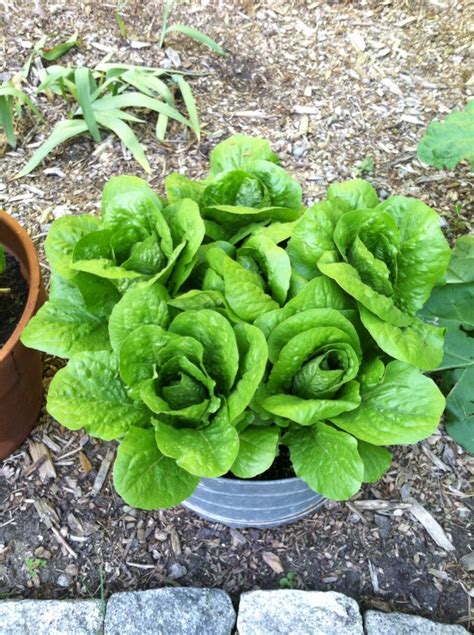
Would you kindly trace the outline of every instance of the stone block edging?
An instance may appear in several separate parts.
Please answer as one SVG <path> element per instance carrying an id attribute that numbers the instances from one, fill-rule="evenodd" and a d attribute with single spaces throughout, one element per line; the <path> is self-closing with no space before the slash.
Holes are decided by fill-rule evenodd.
<path id="1" fill-rule="evenodd" d="M 368 610 L 363 616 L 355 600 L 337 592 L 304 591 L 294 590 L 255 591 L 242 593 L 237 614 L 228 595 L 223 590 L 180 587 L 167 587 L 153 590 L 115 593 L 103 604 L 98 600 L 0 600 L 0 635 L 233 635 L 237 628 L 238 635 L 287 635 L 292 632 L 301 635 L 386 635 L 462 635 L 468 632 L 463 626 L 442 624 L 417 616 Z"/>

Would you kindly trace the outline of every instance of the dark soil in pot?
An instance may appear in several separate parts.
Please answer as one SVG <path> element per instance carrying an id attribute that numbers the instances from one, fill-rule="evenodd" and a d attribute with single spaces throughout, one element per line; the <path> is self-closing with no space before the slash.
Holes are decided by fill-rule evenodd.
<path id="1" fill-rule="evenodd" d="M 16 258 L 6 252 L 5 256 L 6 264 L 6 270 L 0 277 L 0 289 L 9 289 L 9 292 L 5 293 L 0 292 L 0 349 L 5 344 L 15 329 L 20 319 L 26 304 L 28 293 L 28 286 L 27 282 L 22 275 L 20 269 L 20 264 Z"/>
<path id="2" fill-rule="evenodd" d="M 280 446 L 279 450 L 279 454 L 275 459 L 271 467 L 264 472 L 248 480 L 251 481 L 269 481 L 281 479 L 292 478 L 296 476 L 293 469 L 288 448 L 285 446 Z M 236 479 L 237 477 L 230 472 L 225 475 L 225 478 Z"/>

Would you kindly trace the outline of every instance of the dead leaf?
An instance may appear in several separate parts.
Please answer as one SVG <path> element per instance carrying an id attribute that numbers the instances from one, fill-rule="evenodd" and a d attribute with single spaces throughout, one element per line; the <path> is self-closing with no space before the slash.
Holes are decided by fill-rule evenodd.
<path id="1" fill-rule="evenodd" d="M 285 571 L 278 556 L 271 552 L 263 552 L 262 557 L 265 563 L 277 574 L 281 574 Z"/>
<path id="2" fill-rule="evenodd" d="M 81 466 L 83 470 L 86 474 L 90 472 L 92 469 L 92 464 L 91 462 L 85 453 L 81 451 L 79 454 L 79 459 Z"/>

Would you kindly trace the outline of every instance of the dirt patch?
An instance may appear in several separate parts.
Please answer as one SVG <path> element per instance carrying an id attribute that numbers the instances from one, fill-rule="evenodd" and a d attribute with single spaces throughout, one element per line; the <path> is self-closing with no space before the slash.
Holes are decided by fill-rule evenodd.
<path id="1" fill-rule="evenodd" d="M 21 274 L 20 265 L 17 259 L 6 252 L 5 256 L 6 268 L 4 272 L 0 277 L 0 348 L 5 344 L 15 329 L 20 319 L 27 301 L 28 293 L 28 284 Z"/>
<path id="2" fill-rule="evenodd" d="M 89 597 L 118 590 L 155 587 L 167 584 L 220 587 L 234 595 L 255 588 L 278 588 L 282 574 L 267 553 L 274 554 L 285 573 L 294 571 L 297 588 L 344 591 L 368 607 L 389 608 L 468 626 L 471 607 L 469 574 L 460 559 L 470 551 L 470 479 L 474 470 L 465 452 L 441 431 L 415 447 L 397 448 L 392 469 L 377 486 L 368 486 L 349 504 L 330 503 L 304 520 L 285 528 L 269 530 L 232 530 L 202 521 L 183 508 L 147 513 L 127 508 L 112 489 L 109 465 L 115 446 L 90 439 L 82 432 L 65 431 L 43 413 L 33 438 L 47 449 L 56 475 L 50 478 L 33 462 L 28 442 L 0 467 L 0 591 L 7 597 Z M 393 193 L 418 197 L 440 212 L 448 239 L 473 228 L 474 192 L 472 177 L 465 165 L 452 172 L 427 169 L 416 160 L 416 146 L 428 122 L 462 106 L 472 91 L 472 8 L 463 1 L 364 0 L 360 2 L 204 0 L 179 6 L 174 19 L 205 31 L 230 51 L 223 60 L 178 35 L 166 43 L 179 53 L 183 67 L 208 73 L 191 81 L 201 114 L 203 141 L 197 146 L 189 134 L 172 125 L 166 145 L 156 142 L 152 116 L 136 132 L 146 145 L 153 173 L 147 179 L 161 193 L 165 175 L 178 170 L 191 177 L 202 177 L 207 170 L 210 149 L 235 131 L 267 137 L 286 168 L 301 182 L 308 205 L 323 195 L 329 183 L 359 175 L 361 161 L 370 156 L 376 167 L 366 176 L 384 198 Z M 27 227 L 40 249 L 52 220 L 65 213 L 97 212 L 103 183 L 114 174 L 142 172 L 116 139 L 108 136 L 98 147 L 86 138 L 66 144 L 26 179 L 9 180 L 25 163 L 46 131 L 26 129 L 21 131 L 19 149 L 5 153 L 0 180 L 0 203 Z M 99 7 L 93 1 L 24 4 L 10 1 L 1 6 L 5 44 L 0 72 L 17 72 L 42 33 L 70 34 L 78 27 L 84 45 L 63 61 L 96 64 L 108 49 L 115 49 L 114 60 L 158 66 L 169 58 L 157 46 L 162 2 L 127 2 L 123 15 L 132 38 L 151 44 L 145 49 L 134 49 L 121 38 L 113 17 L 114 4 Z M 439 522 L 456 550 L 442 550 L 402 503 L 411 495 Z M 50 127 L 67 113 L 62 103 L 38 99 Z M 363 500 L 396 505 L 373 511 L 356 507 Z M 59 363 L 48 358 L 45 373 L 45 387 Z"/>

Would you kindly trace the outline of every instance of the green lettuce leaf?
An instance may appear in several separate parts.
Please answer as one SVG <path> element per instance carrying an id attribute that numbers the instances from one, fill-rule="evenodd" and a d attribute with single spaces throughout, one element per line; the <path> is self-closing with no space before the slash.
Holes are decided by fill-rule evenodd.
<path id="1" fill-rule="evenodd" d="M 358 443 L 358 452 L 364 463 L 364 468 L 363 483 L 374 483 L 380 479 L 390 466 L 392 459 L 392 455 L 390 451 L 383 447 L 370 444 L 359 440 Z"/>
<path id="2" fill-rule="evenodd" d="M 230 423 L 225 411 L 220 411 L 207 426 L 199 428 L 177 428 L 162 421 L 158 418 L 154 423 L 156 431 L 156 441 L 159 448 L 165 455 L 176 459 L 177 465 L 196 476 L 213 478 L 225 474 L 231 467 L 237 455 L 239 447 L 239 437 L 237 431 Z"/>
<path id="3" fill-rule="evenodd" d="M 66 216 L 56 219 L 51 226 L 45 241 L 45 252 L 49 263 L 54 271 L 66 279 L 72 278 L 76 275 L 76 271 L 72 267 L 72 257 L 76 244 L 85 236 L 92 232 L 98 231 L 100 227 L 100 220 L 90 215 L 85 214 L 77 216 Z"/>
<path id="4" fill-rule="evenodd" d="M 330 419 L 334 424 L 358 438 L 374 445 L 410 444 L 415 443 L 429 436 L 437 429 L 445 404 L 444 397 L 434 382 L 412 366 L 399 361 L 392 361 L 387 366 L 383 380 L 377 385 L 370 388 L 363 386 L 361 390 L 361 403 L 358 408 Z"/>
<path id="5" fill-rule="evenodd" d="M 142 509 L 148 510 L 171 507 L 177 505 L 190 496 L 198 484 L 199 479 L 177 466 L 175 461 L 165 456 L 159 451 L 155 441 L 155 434 L 153 429 L 131 428 L 127 435 L 119 446 L 113 470 L 114 488 L 127 504 Z"/>
<path id="6" fill-rule="evenodd" d="M 343 213 L 336 203 L 331 201 L 323 201 L 307 209 L 301 218 L 296 224 L 288 244 L 288 252 L 292 266 L 296 272 L 307 279 L 313 278 L 321 275 L 317 265 L 319 259 L 324 254 L 327 261 L 336 262 L 340 260 L 340 256 L 335 245 L 333 236 L 336 225 Z"/>
<path id="7" fill-rule="evenodd" d="M 84 427 L 90 435 L 106 440 L 110 440 L 122 437 L 133 426 L 141 426 L 150 422 L 150 413 L 143 404 L 131 400 L 119 376 L 118 361 L 113 353 L 106 351 L 80 353 L 71 359 L 66 367 L 58 371 L 52 381 L 49 389 L 47 403 L 48 412 L 62 425 L 74 430 Z"/>
<path id="8" fill-rule="evenodd" d="M 217 175 L 218 173 L 240 168 L 244 168 L 249 162 L 256 160 L 263 160 L 275 163 L 279 162 L 278 158 L 272 151 L 269 142 L 263 139 L 237 134 L 220 143 L 212 150 L 210 158 L 211 172 L 212 175 Z"/>
<path id="9" fill-rule="evenodd" d="M 329 186 L 327 193 L 327 197 L 329 201 L 334 201 L 345 206 L 345 211 L 357 209 L 362 209 L 373 208 L 377 206 L 379 202 L 376 191 L 370 183 L 362 179 L 354 179 L 341 183 L 334 183 Z"/>
<path id="10" fill-rule="evenodd" d="M 137 328 L 147 325 L 156 325 L 165 328 L 169 325 L 170 318 L 167 304 L 168 294 L 165 288 L 157 283 L 151 284 L 146 282 L 142 282 L 129 289 L 115 306 L 110 316 L 108 328 L 112 348 L 118 353 L 124 340 Z"/>
<path id="11" fill-rule="evenodd" d="M 272 465 L 276 455 L 280 436 L 280 432 L 278 428 L 273 426 L 248 426 L 239 436 L 240 444 L 238 454 L 231 468 L 232 473 L 239 478 L 252 478 L 268 470 Z"/>
<path id="12" fill-rule="evenodd" d="M 394 293 L 397 300 L 397 306 L 411 314 L 415 314 L 421 308 L 428 298 L 435 284 L 440 281 L 446 271 L 450 257 L 450 248 L 442 233 L 438 214 L 422 202 L 412 198 L 395 196 L 388 199 L 381 204 L 376 209 L 392 216 L 398 227 L 400 234 L 400 246 L 397 256 L 397 276 L 394 285 Z"/>
<path id="13" fill-rule="evenodd" d="M 333 500 L 346 500 L 358 491 L 364 478 L 364 464 L 357 450 L 357 441 L 353 436 L 337 430 L 320 421 L 313 426 L 306 428 L 293 428 L 284 438 L 284 443 L 289 447 L 291 459 L 296 475 L 304 481 L 315 491 Z"/>
<path id="14" fill-rule="evenodd" d="M 419 143 L 417 151 L 418 158 L 425 163 L 441 169 L 446 168 L 450 170 L 463 160 L 467 160 L 474 171 L 474 101 L 469 101 L 463 111 L 456 111 L 449 114 L 443 122 L 434 122 L 430 123 L 424 136 Z"/>
<path id="15" fill-rule="evenodd" d="M 439 366 L 443 358 L 443 349 L 445 329 L 426 323 L 416 317 L 409 326 L 399 327 L 386 322 L 360 305 L 360 317 L 363 324 L 382 350 L 394 358 L 413 365 L 423 370 L 434 370 Z"/>
<path id="16" fill-rule="evenodd" d="M 26 346 L 68 359 L 77 353 L 85 351 L 95 351 L 111 349 L 107 331 L 107 321 L 103 316 L 99 316 L 88 308 L 80 291 L 73 283 L 53 274 L 51 283 L 50 298 L 31 319 L 23 331 L 21 338 L 22 343 Z"/>

